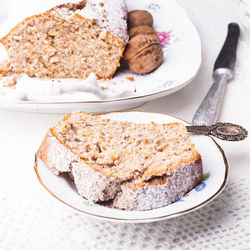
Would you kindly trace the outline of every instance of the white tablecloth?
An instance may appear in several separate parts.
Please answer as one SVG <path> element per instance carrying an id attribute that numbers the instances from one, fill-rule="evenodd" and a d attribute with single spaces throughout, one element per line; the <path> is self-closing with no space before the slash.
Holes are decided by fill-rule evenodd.
<path id="1" fill-rule="evenodd" d="M 230 170 L 229 183 L 224 192 L 214 201 L 200 210 L 178 218 L 151 224 L 121 224 L 96 221 L 92 219 L 88 219 L 60 205 L 47 195 L 38 182 L 33 169 L 34 155 L 49 126 L 53 125 L 61 119 L 61 115 L 49 114 L 37 114 L 0 111 L 1 120 L 0 125 L 0 249 L 64 249 L 166 249 L 250 249 L 250 243 L 250 151 L 250 139 L 240 142 L 228 142 L 218 141 L 224 150 L 228 159 Z M 201 36 L 203 51 L 203 62 L 199 73 L 194 81 L 183 89 L 169 96 L 150 102 L 139 108 L 141 111 L 157 112 L 176 116 L 188 121 L 192 121 L 192 116 L 211 85 L 213 64 L 224 41 L 228 22 L 239 20 L 232 0 L 183 0 L 179 3 L 184 6 L 195 24 Z M 250 131 L 250 117 L 249 113 L 250 103 L 250 47 L 249 42 L 241 40 L 239 45 L 235 79 L 228 83 L 219 121 L 239 123 Z"/>

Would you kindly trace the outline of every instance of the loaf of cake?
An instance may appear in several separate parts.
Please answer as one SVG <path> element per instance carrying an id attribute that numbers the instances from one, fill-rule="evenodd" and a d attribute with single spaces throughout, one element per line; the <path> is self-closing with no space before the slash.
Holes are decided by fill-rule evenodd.
<path id="1" fill-rule="evenodd" d="M 94 202 L 100 202 L 112 200 L 115 207 L 127 210 L 147 210 L 162 207 L 178 200 L 202 180 L 202 166 L 201 157 L 188 135 L 186 128 L 183 123 L 159 124 L 140 124 L 124 121 L 119 121 L 103 119 L 99 116 L 79 112 L 67 115 L 55 126 L 49 129 L 37 153 L 38 157 L 56 174 L 68 172 L 74 179 L 79 195 Z"/>
<path id="2" fill-rule="evenodd" d="M 79 2 L 78 0 L 74 3 L 68 3 L 55 7 L 47 12 L 29 17 L 18 24 L 4 37 L 0 41 L 7 51 L 9 57 L 10 75 L 16 74 L 26 74 L 31 77 L 46 78 L 71 78 L 86 79 L 92 71 L 98 79 L 108 79 L 112 77 L 118 66 L 128 39 L 127 28 L 127 8 L 125 0 L 84 0 Z M 0 69 L 0 74 L 4 71 L 4 76 L 8 76 L 5 69 Z"/>

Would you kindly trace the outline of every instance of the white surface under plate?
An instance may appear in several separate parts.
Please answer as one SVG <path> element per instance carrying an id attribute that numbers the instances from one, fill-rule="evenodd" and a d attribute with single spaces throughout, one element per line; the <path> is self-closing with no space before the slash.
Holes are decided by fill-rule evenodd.
<path id="1" fill-rule="evenodd" d="M 201 44 L 199 36 L 196 29 L 183 8 L 179 6 L 177 2 L 173 0 L 166 0 L 162 1 L 158 0 L 127 0 L 128 10 L 143 9 L 150 11 L 154 19 L 154 29 L 158 32 L 164 52 L 164 63 L 155 71 L 146 75 L 136 75 L 132 73 L 125 67 L 120 67 L 112 80 L 112 83 L 99 83 L 101 86 L 109 84 L 108 91 L 117 94 L 104 96 L 106 90 L 102 91 L 104 95 L 89 93 L 87 91 L 81 92 L 66 93 L 57 95 L 45 94 L 37 95 L 37 89 L 41 88 L 42 80 L 33 79 L 29 79 L 29 86 L 34 86 L 36 98 L 31 93 L 29 98 L 24 100 L 18 100 L 8 96 L 0 96 L 0 108 L 11 110 L 15 110 L 33 112 L 43 112 L 60 113 L 70 112 L 74 110 L 83 110 L 89 112 L 106 112 L 116 110 L 128 109 L 140 105 L 145 102 L 167 95 L 177 91 L 182 88 L 194 79 L 199 69 L 201 62 Z M 63 1 L 64 0 L 50 1 L 42 1 L 36 2 L 29 0 L 22 1 L 22 6 L 27 5 L 27 9 L 23 7 L 24 12 L 16 11 L 19 8 L 11 8 L 11 3 L 21 4 L 16 0 L 5 2 L 0 12 L 5 10 L 6 18 L 0 20 L 1 36 L 3 36 L 9 29 L 28 15 L 32 15 L 46 10 Z M 125 77 L 133 77 L 134 81 L 130 81 Z M 59 84 L 64 84 L 62 79 Z M 74 85 L 78 80 L 73 80 Z"/>
<path id="2" fill-rule="evenodd" d="M 201 155 L 203 163 L 203 170 L 204 176 L 203 181 L 180 200 L 165 207 L 146 211 L 125 211 L 107 207 L 91 203 L 80 197 L 77 193 L 73 182 L 67 178 L 54 175 L 39 158 L 38 160 L 35 169 L 38 179 L 43 186 L 52 196 L 56 201 L 61 202 L 61 204 L 82 214 L 105 220 L 130 223 L 141 223 L 159 221 L 185 214 L 201 207 L 207 204 L 213 199 L 222 191 L 226 184 L 228 176 L 228 168 L 227 161 L 223 152 L 219 145 L 210 137 L 201 135 L 190 135 L 191 137 Z M 116 112 L 102 115 L 102 117 L 123 121 L 146 123 L 153 121 L 157 123 L 182 122 L 182 120 L 162 114 L 139 112 Z"/>

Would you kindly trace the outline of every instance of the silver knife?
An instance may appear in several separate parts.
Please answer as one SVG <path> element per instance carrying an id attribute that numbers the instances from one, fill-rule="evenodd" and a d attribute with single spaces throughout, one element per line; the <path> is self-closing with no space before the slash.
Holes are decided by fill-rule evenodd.
<path id="1" fill-rule="evenodd" d="M 194 125 L 211 125 L 215 124 L 218 118 L 224 94 L 227 81 L 233 77 L 233 72 L 236 60 L 236 53 L 238 41 L 240 33 L 240 29 L 238 24 L 234 23 L 230 23 L 228 26 L 228 31 L 226 39 L 224 44 L 215 63 L 213 73 L 213 79 L 214 81 L 209 91 L 196 112 L 193 118 L 192 123 Z"/>
<path id="2" fill-rule="evenodd" d="M 193 126 L 187 126 L 188 132 L 199 133 L 208 135 L 212 135 L 222 140 L 235 141 L 243 140 L 247 137 L 248 133 L 243 127 L 230 123 L 216 123 L 218 118 L 224 94 L 227 81 L 229 81 L 233 76 L 233 72 L 236 60 L 236 54 L 240 31 L 239 25 L 235 23 L 230 23 L 228 26 L 228 31 L 226 39 L 222 48 L 218 56 L 214 66 L 213 75 L 213 83 L 209 91 L 196 112 L 193 118 L 192 122 Z"/>

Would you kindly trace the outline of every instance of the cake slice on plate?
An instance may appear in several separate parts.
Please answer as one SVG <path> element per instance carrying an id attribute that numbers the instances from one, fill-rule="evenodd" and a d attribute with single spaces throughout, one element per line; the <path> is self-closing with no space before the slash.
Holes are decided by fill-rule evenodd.
<path id="1" fill-rule="evenodd" d="M 31 77 L 46 78 L 73 78 L 86 79 L 92 71 L 99 79 L 108 79 L 112 77 L 118 66 L 128 39 L 127 30 L 127 9 L 125 0 L 84 0 L 73 3 L 67 3 L 56 7 L 44 13 L 27 18 L 17 25 L 4 37 L 0 41 L 6 49 L 10 60 L 9 65 L 10 69 L 9 74 L 17 73 L 20 74 L 26 74 Z M 0 74 L 2 70 L 6 77 L 6 69 L 0 70 Z"/>
<path id="2" fill-rule="evenodd" d="M 202 180 L 202 167 L 201 158 L 190 138 L 183 123 L 159 124 L 140 124 L 124 121 L 118 121 L 103 119 L 99 116 L 79 112 L 68 115 L 54 127 L 50 128 L 39 149 L 37 155 L 55 174 L 66 172 L 73 176 L 78 192 L 81 196 L 92 201 L 97 202 L 112 200 L 115 207 L 128 210 L 146 210 L 165 206 L 179 199 Z"/>

